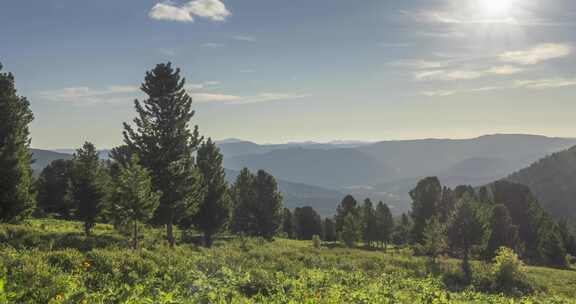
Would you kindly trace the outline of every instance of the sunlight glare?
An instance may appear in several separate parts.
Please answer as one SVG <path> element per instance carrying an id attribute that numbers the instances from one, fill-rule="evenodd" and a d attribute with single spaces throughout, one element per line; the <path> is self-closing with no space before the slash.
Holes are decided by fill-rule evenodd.
<path id="1" fill-rule="evenodd" d="M 484 15 L 488 17 L 505 17 L 509 16 L 512 12 L 515 0 L 478 0 L 479 6 L 482 10 Z"/>

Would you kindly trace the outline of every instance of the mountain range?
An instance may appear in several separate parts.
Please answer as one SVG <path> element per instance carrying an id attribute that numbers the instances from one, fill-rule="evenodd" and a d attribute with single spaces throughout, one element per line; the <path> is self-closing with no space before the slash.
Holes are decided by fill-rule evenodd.
<path id="1" fill-rule="evenodd" d="M 247 167 L 252 170 L 265 169 L 276 177 L 288 207 L 311 205 L 323 215 L 333 214 L 340 199 L 346 194 L 351 194 L 360 199 L 368 197 L 375 201 L 381 200 L 388 203 L 395 214 L 410 210 L 410 200 L 408 193 L 422 177 L 438 176 L 444 185 L 453 187 L 462 184 L 477 186 L 501 179 L 530 165 L 537 160 L 576 145 L 576 138 L 556 138 L 534 135 L 512 134 L 496 134 L 467 139 L 432 139 L 385 141 L 377 142 L 346 141 L 325 143 L 307 142 L 279 144 L 259 144 L 237 139 L 219 140 L 218 144 L 224 156 L 224 162 L 229 181 L 233 181 L 240 168 Z M 35 150 L 39 160 L 34 166 L 38 168 L 56 158 L 70 157 L 70 154 L 62 153 L 48 154 L 41 150 Z M 509 178 L 514 181 L 530 182 L 519 173 Z M 101 157 L 106 159 L 108 150 L 101 150 Z M 61 149 L 55 151 L 73 153 L 72 149 Z M 537 188 L 534 192 L 538 196 Z"/>

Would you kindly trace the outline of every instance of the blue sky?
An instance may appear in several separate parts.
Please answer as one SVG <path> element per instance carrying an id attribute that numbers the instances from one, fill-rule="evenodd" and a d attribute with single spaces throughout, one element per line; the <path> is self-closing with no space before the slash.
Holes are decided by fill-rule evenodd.
<path id="1" fill-rule="evenodd" d="M 32 126 L 33 146 L 41 148 L 70 148 L 89 140 L 101 147 L 111 147 L 121 143 L 121 123 L 134 118 L 133 99 L 142 97 L 137 89 L 145 73 L 157 63 L 169 61 L 183 70 L 195 101 L 196 121 L 204 134 L 219 139 L 234 137 L 263 142 L 402 139 L 431 137 L 460 138 L 492 133 L 529 133 L 556 136 L 576 136 L 576 2 L 571 0 L 364 0 L 360 1 L 340 0 L 222 0 L 164 1 L 122 0 L 79 1 L 75 0 L 5 0 L 0 3 L 0 63 L 16 75 L 19 92 L 30 99 L 36 118 Z"/>

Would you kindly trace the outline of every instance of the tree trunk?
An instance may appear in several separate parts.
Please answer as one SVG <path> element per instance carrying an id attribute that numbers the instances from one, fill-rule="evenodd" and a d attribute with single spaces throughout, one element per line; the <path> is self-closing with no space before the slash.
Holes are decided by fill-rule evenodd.
<path id="1" fill-rule="evenodd" d="M 90 229 L 91 231 L 90 223 L 86 222 L 84 222 L 84 228 L 85 234 L 87 237 L 90 236 Z"/>
<path id="2" fill-rule="evenodd" d="M 138 222 L 136 221 L 134 221 L 133 234 L 133 250 L 136 250 L 138 247 Z"/>
<path id="3" fill-rule="evenodd" d="M 169 244 L 170 248 L 174 248 L 175 242 L 173 232 L 173 217 L 174 216 L 170 215 L 169 219 L 166 225 L 167 240 Z"/>

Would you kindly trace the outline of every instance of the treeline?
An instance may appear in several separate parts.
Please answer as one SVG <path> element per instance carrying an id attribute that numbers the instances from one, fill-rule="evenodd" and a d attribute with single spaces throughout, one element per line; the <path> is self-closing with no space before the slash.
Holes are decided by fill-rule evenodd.
<path id="1" fill-rule="evenodd" d="M 246 235 L 273 238 L 280 228 L 282 216 L 282 199 L 274 177 L 262 170 L 255 174 L 243 169 L 234 185 L 228 185 L 225 179 L 222 155 L 213 141 L 200 135 L 198 126 L 190 124 L 195 113 L 192 109 L 192 99 L 185 89 L 185 81 L 180 75 L 180 69 L 174 69 L 169 63 L 158 65 L 146 74 L 141 90 L 147 95 L 146 99 L 134 102 L 137 115 L 132 124 L 124 124 L 124 144 L 111 150 L 109 162 L 100 160 L 95 146 L 88 142 L 78 149 L 71 160 L 57 160 L 48 165 L 41 173 L 37 181 L 33 180 L 31 167 L 32 157 L 29 152 L 30 138 L 28 126 L 34 118 L 27 99 L 16 94 L 13 74 L 0 72 L 0 222 L 17 222 L 29 216 L 51 216 L 69 220 L 78 220 L 84 222 L 84 232 L 88 236 L 97 222 L 113 223 L 118 228 L 131 231 L 134 248 L 138 247 L 139 225 L 146 224 L 165 226 L 167 240 L 171 247 L 175 245 L 174 225 L 184 229 L 195 228 L 203 233 L 205 245 L 211 246 L 215 234 L 227 230 Z"/>

